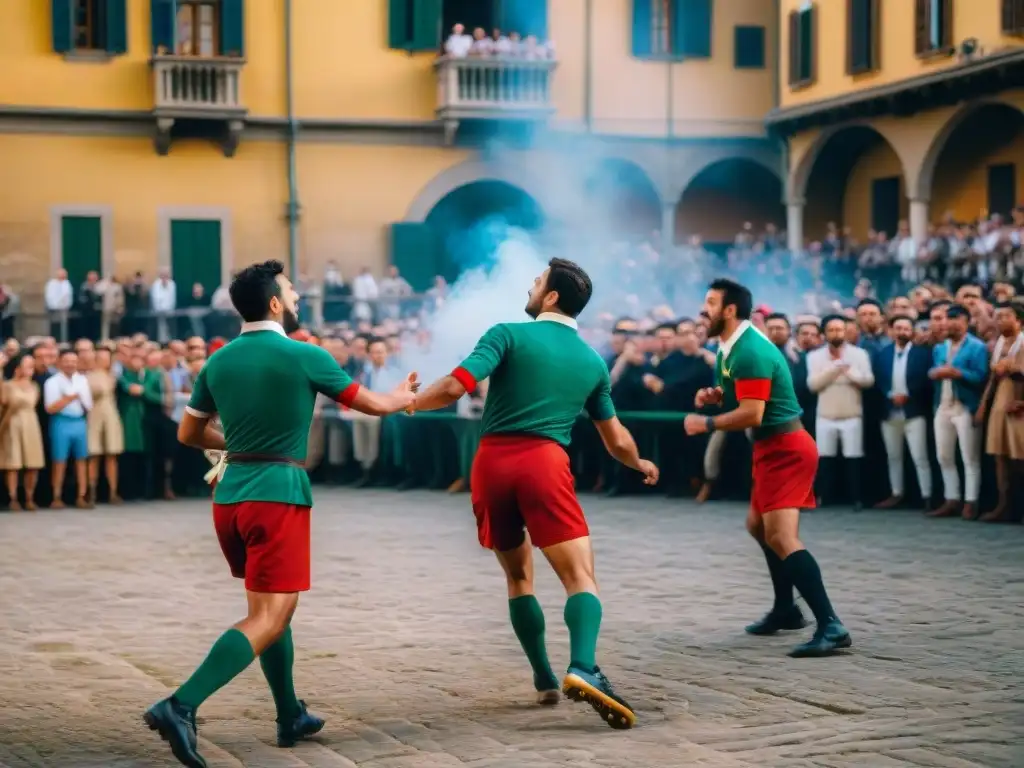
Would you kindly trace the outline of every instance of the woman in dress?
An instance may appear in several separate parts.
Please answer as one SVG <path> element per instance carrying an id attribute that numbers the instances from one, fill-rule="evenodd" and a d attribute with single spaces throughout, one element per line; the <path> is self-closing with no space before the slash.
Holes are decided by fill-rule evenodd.
<path id="1" fill-rule="evenodd" d="M 124 450 L 124 432 L 116 401 L 117 380 L 112 371 L 112 352 L 107 348 L 101 347 L 95 350 L 95 364 L 86 375 L 91 391 L 94 405 L 88 414 L 88 425 L 90 501 L 95 504 L 97 500 L 97 489 L 102 461 L 109 490 L 109 503 L 120 504 L 122 500 L 119 494 L 118 458 Z"/>
<path id="2" fill-rule="evenodd" d="M 32 380 L 35 371 L 33 357 L 25 354 L 18 363 L 11 381 L 0 383 L 0 467 L 4 470 L 6 485 L 10 498 L 10 508 L 17 511 L 23 508 L 18 499 L 18 486 L 19 472 L 23 472 L 23 485 L 25 493 L 24 508 L 33 511 L 37 509 L 34 499 L 39 470 L 45 466 L 45 458 L 42 433 L 36 410 L 40 397 L 40 387 Z"/>

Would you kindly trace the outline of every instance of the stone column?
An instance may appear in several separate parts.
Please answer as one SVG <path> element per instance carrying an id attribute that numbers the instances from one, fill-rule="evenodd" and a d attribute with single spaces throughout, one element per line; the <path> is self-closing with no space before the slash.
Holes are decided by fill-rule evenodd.
<path id="1" fill-rule="evenodd" d="M 662 214 L 661 233 L 662 247 L 666 255 L 674 247 L 675 243 L 676 219 L 676 201 L 669 203 L 662 202 Z"/>
<path id="2" fill-rule="evenodd" d="M 927 238 L 930 219 L 930 201 L 924 200 L 911 199 L 909 205 L 909 221 L 910 233 L 915 242 L 919 245 L 925 242 Z"/>
<path id="3" fill-rule="evenodd" d="M 792 200 L 787 203 L 787 246 L 790 251 L 795 252 L 803 251 L 804 245 L 804 200 Z"/>

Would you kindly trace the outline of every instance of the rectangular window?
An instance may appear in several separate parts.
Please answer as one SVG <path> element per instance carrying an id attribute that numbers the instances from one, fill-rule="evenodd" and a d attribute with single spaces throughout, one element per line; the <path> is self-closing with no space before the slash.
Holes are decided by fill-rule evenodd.
<path id="1" fill-rule="evenodd" d="M 735 45 L 734 64 L 736 69 L 764 69 L 766 65 L 765 56 L 765 28 L 761 26 L 735 26 Z"/>
<path id="2" fill-rule="evenodd" d="M 388 0 L 388 43 L 390 48 L 408 51 L 440 51 L 442 40 L 442 22 L 444 15 L 450 11 L 463 24 L 469 26 L 475 21 L 466 17 L 456 6 L 449 9 L 444 0 Z M 488 20 L 493 21 L 493 13 L 488 13 Z M 444 31 L 445 37 L 450 32 L 450 28 Z"/>
<path id="3" fill-rule="evenodd" d="M 61 218 L 61 266 L 68 272 L 69 280 L 75 289 L 84 282 L 88 272 L 93 271 L 102 274 L 102 221 L 100 216 L 80 216 L 66 215 Z"/>
<path id="4" fill-rule="evenodd" d="M 106 9 L 103 0 L 74 0 L 72 8 L 73 38 L 73 49 L 78 50 L 105 50 L 106 46 L 105 33 L 106 29 L 105 16 Z"/>
<path id="5" fill-rule="evenodd" d="M 953 31 L 952 27 L 953 17 L 952 0 L 915 0 L 915 52 L 919 57 L 953 53 Z"/>
<path id="6" fill-rule="evenodd" d="M 853 75 L 876 71 L 879 67 L 880 38 L 879 33 L 880 20 L 879 9 L 879 0 L 848 0 L 847 74 Z"/>
<path id="7" fill-rule="evenodd" d="M 1004 35 L 1020 36 L 1024 36 L 1024 0 L 1002 0 L 1002 31 Z"/>
<path id="8" fill-rule="evenodd" d="M 177 0 L 175 51 L 177 55 L 190 56 L 213 57 L 219 55 L 219 42 L 220 4 L 215 0 Z"/>
<path id="9" fill-rule="evenodd" d="M 988 208 L 990 214 L 999 214 L 1005 218 L 1009 217 L 1017 203 L 1016 190 L 1016 165 L 1011 163 L 992 165 L 988 167 L 988 182 L 987 186 Z"/>
<path id="10" fill-rule="evenodd" d="M 789 83 L 792 88 L 804 87 L 814 82 L 816 78 L 816 46 L 817 6 L 812 3 L 805 3 L 801 9 L 791 12 L 789 16 Z"/>
<path id="11" fill-rule="evenodd" d="M 673 44 L 672 33 L 674 13 L 674 0 L 653 0 L 651 4 L 651 55 L 656 56 L 670 56 L 673 50 Z"/>

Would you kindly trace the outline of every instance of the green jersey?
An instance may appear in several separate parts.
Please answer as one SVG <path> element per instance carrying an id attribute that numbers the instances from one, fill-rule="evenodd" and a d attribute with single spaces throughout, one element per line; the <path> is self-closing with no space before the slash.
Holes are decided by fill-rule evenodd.
<path id="1" fill-rule="evenodd" d="M 522 434 L 547 438 L 565 446 L 569 445 L 571 432 L 576 419 L 584 408 L 592 420 L 603 421 L 616 416 L 610 393 L 611 387 L 607 366 L 597 353 L 579 337 L 575 320 L 553 313 L 542 313 L 535 322 L 496 324 L 484 334 L 473 351 L 452 374 L 472 393 L 479 381 L 490 378 L 482 420 L 482 434 Z"/>
<path id="2" fill-rule="evenodd" d="M 756 399 L 766 401 L 761 427 L 770 427 L 784 424 L 800 417 L 803 412 L 797 401 L 788 361 L 775 345 L 762 333 L 748 322 L 743 322 L 727 342 L 721 344 L 716 361 L 716 385 L 723 389 L 723 409 L 734 410 L 742 399 Z"/>
<path id="3" fill-rule="evenodd" d="M 317 346 L 289 339 L 279 324 L 270 321 L 244 324 L 241 335 L 211 356 L 197 376 L 187 410 L 192 415 L 202 418 L 220 414 L 228 453 L 258 454 L 304 461 L 316 395 L 320 393 L 346 405 L 352 402 L 359 388 L 328 352 Z M 269 501 L 312 507 L 311 487 L 306 471 L 299 465 L 266 462 L 229 464 L 215 489 L 214 502 L 227 504 L 249 501 Z"/>

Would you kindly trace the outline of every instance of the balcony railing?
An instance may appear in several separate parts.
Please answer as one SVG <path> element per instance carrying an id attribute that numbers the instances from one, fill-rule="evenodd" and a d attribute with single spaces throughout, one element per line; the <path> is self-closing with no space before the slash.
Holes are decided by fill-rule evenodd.
<path id="1" fill-rule="evenodd" d="M 241 74 L 245 61 L 239 58 L 209 58 L 164 55 L 154 57 L 152 61 L 154 76 L 155 110 L 159 113 L 175 116 L 218 117 L 236 116 L 245 113 L 241 95 Z"/>
<path id="2" fill-rule="evenodd" d="M 438 117 L 442 119 L 499 119 L 504 118 L 543 119 L 553 112 L 551 97 L 551 76 L 558 63 L 552 60 L 534 60 L 491 58 L 462 58 L 440 57 L 435 64 L 438 82 Z"/>

